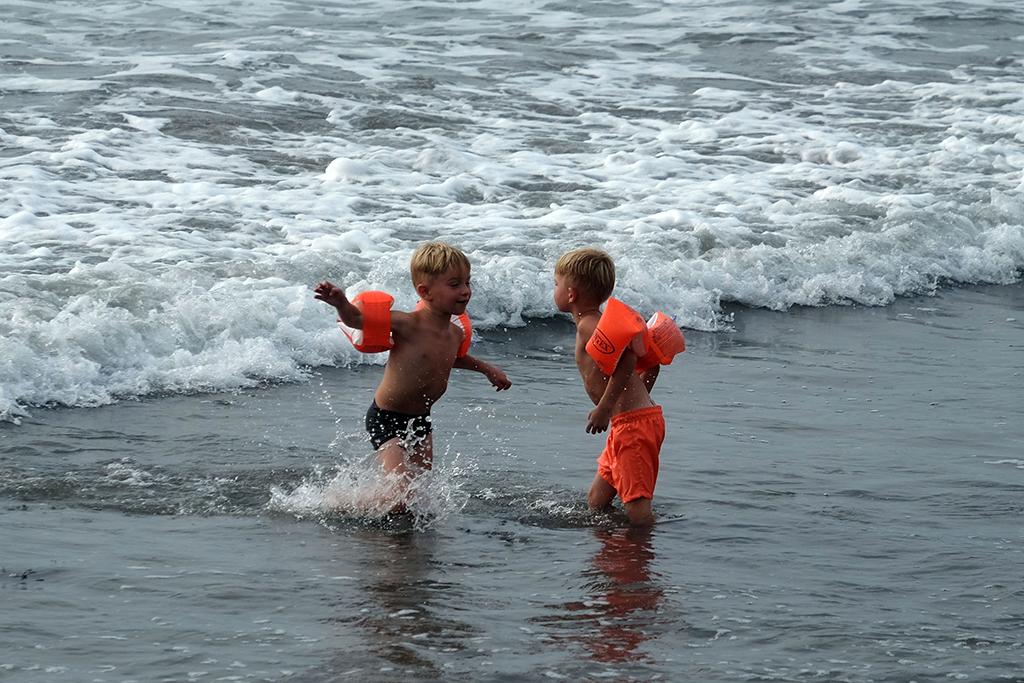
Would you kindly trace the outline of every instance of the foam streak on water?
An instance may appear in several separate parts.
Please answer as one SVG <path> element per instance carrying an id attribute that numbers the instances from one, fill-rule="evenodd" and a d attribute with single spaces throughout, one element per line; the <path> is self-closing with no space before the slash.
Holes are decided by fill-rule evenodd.
<path id="1" fill-rule="evenodd" d="M 1015 2 L 869 2 L 759 4 L 733 0 L 700 3 L 592 2 L 337 3 L 249 2 L 244 8 L 196 2 L 58 2 L 19 2 L 6 9 L 0 66 L 0 415 L 12 420 L 35 404 L 93 405 L 151 393 L 228 389 L 302 377 L 305 367 L 359 360 L 311 297 L 310 286 L 327 277 L 354 290 L 386 288 L 407 308 L 415 304 L 407 274 L 409 255 L 421 241 L 440 238 L 462 247 L 473 259 L 475 294 L 469 311 L 480 329 L 553 315 L 551 265 L 567 249 L 594 244 L 610 251 L 619 265 L 618 295 L 649 314 L 658 308 L 699 330 L 721 329 L 723 301 L 772 308 L 854 302 L 879 305 L 950 282 L 1012 283 L 1024 265 L 1022 42 L 1024 30 Z"/>

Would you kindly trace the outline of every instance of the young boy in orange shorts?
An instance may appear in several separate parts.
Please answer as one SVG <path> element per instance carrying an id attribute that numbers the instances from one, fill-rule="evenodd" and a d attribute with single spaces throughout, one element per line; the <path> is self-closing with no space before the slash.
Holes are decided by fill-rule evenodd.
<path id="1" fill-rule="evenodd" d="M 572 314 L 576 327 L 575 358 L 586 392 L 596 406 L 588 415 L 587 432 L 596 434 L 610 429 L 606 446 L 598 460 L 598 471 L 588 493 L 588 504 L 593 509 L 608 508 L 617 494 L 623 502 L 629 519 L 633 525 L 651 525 L 655 520 L 651 505 L 659 467 L 659 456 L 665 433 L 665 423 L 661 408 L 649 396 L 661 366 L 655 365 L 641 374 L 636 373 L 637 359 L 645 350 L 635 341 L 624 345 L 613 371 L 607 375 L 587 349 L 603 316 L 600 307 L 610 298 L 615 282 L 615 269 L 612 258 L 597 249 L 578 249 L 564 255 L 556 262 L 554 299 L 558 310 Z"/>

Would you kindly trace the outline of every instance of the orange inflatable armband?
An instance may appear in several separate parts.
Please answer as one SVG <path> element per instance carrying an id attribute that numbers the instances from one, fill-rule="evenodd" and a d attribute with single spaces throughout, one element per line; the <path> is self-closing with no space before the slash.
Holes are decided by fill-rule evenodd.
<path id="1" fill-rule="evenodd" d="M 655 365 L 669 365 L 677 354 L 685 351 L 685 341 L 681 330 L 674 320 L 657 311 L 647 323 L 650 338 L 646 354 L 638 359 L 636 371 L 641 374 Z"/>
<path id="2" fill-rule="evenodd" d="M 631 345 L 637 356 L 636 372 L 642 373 L 656 365 L 666 365 L 671 363 L 675 355 L 685 350 L 685 344 L 681 330 L 672 319 L 659 311 L 646 323 L 636 311 L 614 298 L 610 298 L 593 335 L 586 345 L 586 350 L 597 363 L 602 372 L 609 375 L 613 373 L 624 350 Z"/>
<path id="3" fill-rule="evenodd" d="M 451 322 L 459 327 L 463 332 L 464 337 L 457 352 L 457 357 L 461 358 L 467 355 L 472 339 L 472 326 L 468 314 L 464 313 L 462 315 L 451 315 Z M 416 307 L 417 310 L 423 307 L 423 301 L 421 300 Z"/>
<path id="4" fill-rule="evenodd" d="M 586 351 L 597 363 L 602 372 L 608 375 L 612 374 L 626 348 L 632 344 L 638 357 L 644 356 L 648 343 L 647 327 L 643 318 L 634 310 L 617 299 L 610 298 L 591 338 L 586 345 Z"/>
<path id="5" fill-rule="evenodd" d="M 391 349 L 394 344 L 391 333 L 391 310 L 394 300 L 392 296 L 380 291 L 365 291 L 358 294 L 352 299 L 352 303 L 363 312 L 363 329 L 350 328 L 339 320 L 338 325 L 352 343 L 355 348 L 364 353 L 378 353 Z"/>
<path id="6" fill-rule="evenodd" d="M 468 314 L 464 313 L 458 316 L 452 315 L 451 321 L 462 329 L 464 336 L 457 353 L 457 357 L 461 358 L 467 355 L 472 339 L 472 327 Z"/>

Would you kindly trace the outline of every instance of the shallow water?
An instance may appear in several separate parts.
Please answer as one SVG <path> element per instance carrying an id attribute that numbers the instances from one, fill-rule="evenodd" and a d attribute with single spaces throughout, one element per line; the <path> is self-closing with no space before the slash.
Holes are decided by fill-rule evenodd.
<path id="1" fill-rule="evenodd" d="M 586 401 L 567 351 L 573 329 L 564 320 L 486 334 L 476 353 L 500 361 L 517 386 L 497 395 L 478 377 L 458 374 L 435 412 L 439 501 L 421 517 L 372 520 L 317 511 L 340 470 L 358 469 L 368 449 L 360 421 L 381 370 L 363 367 L 319 370 L 310 382 L 221 395 L 169 396 L 99 408 L 41 411 L 19 425 L 2 425 L 3 560 L 0 664 L 6 680 L 501 680 L 800 680 L 829 681 L 1024 680 L 1020 663 L 1023 459 L 1019 389 L 1024 290 L 1019 286 L 948 290 L 883 308 L 794 309 L 786 313 L 736 309 L 733 333 L 687 333 L 689 349 L 664 371 L 654 392 L 668 414 L 668 438 L 654 504 L 661 521 L 651 532 L 629 532 L 620 517 L 586 512 L 584 495 L 602 439 L 584 434 Z"/>
<path id="2" fill-rule="evenodd" d="M 367 681 L 731 681 L 1023 681 L 1021 369 L 1024 249 L 1022 23 L 1016 1 L 847 0 L 839 3 L 663 2 L 304 2 L 26 2 L 6 7 L 0 61 L 0 678 L 13 683 L 240 680 Z M 439 238 L 463 248 L 473 261 L 475 354 L 502 365 L 516 386 L 497 395 L 479 377 L 458 373 L 435 413 L 437 467 L 411 517 L 344 516 L 329 508 L 374 476 L 361 420 L 382 369 L 350 348 L 310 288 L 327 277 L 355 291 L 385 288 L 409 309 L 408 258 L 418 243 Z M 621 514 L 592 515 L 584 501 L 602 439 L 584 434 L 587 404 L 570 357 L 572 325 L 554 312 L 552 265 L 565 250 L 598 244 L 618 263 L 617 296 L 647 315 L 661 309 L 685 326 L 689 349 L 663 372 L 655 393 L 669 420 L 651 532 L 628 532 Z"/>

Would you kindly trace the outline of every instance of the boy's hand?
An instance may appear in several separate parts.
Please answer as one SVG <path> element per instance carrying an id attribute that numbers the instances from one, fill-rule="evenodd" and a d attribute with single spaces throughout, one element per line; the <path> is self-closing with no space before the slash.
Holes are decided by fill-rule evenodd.
<path id="1" fill-rule="evenodd" d="M 587 433 L 596 434 L 607 430 L 610 422 L 610 411 L 604 409 L 599 406 L 594 408 L 588 415 Z"/>
<path id="2" fill-rule="evenodd" d="M 513 384 L 506 377 L 505 373 L 498 368 L 491 365 L 484 374 L 497 391 L 506 390 L 510 388 Z"/>
<path id="3" fill-rule="evenodd" d="M 322 301 L 337 308 L 339 308 L 349 303 L 343 290 L 337 287 L 328 281 L 324 281 L 317 285 L 314 290 L 314 295 L 315 299 Z"/>

